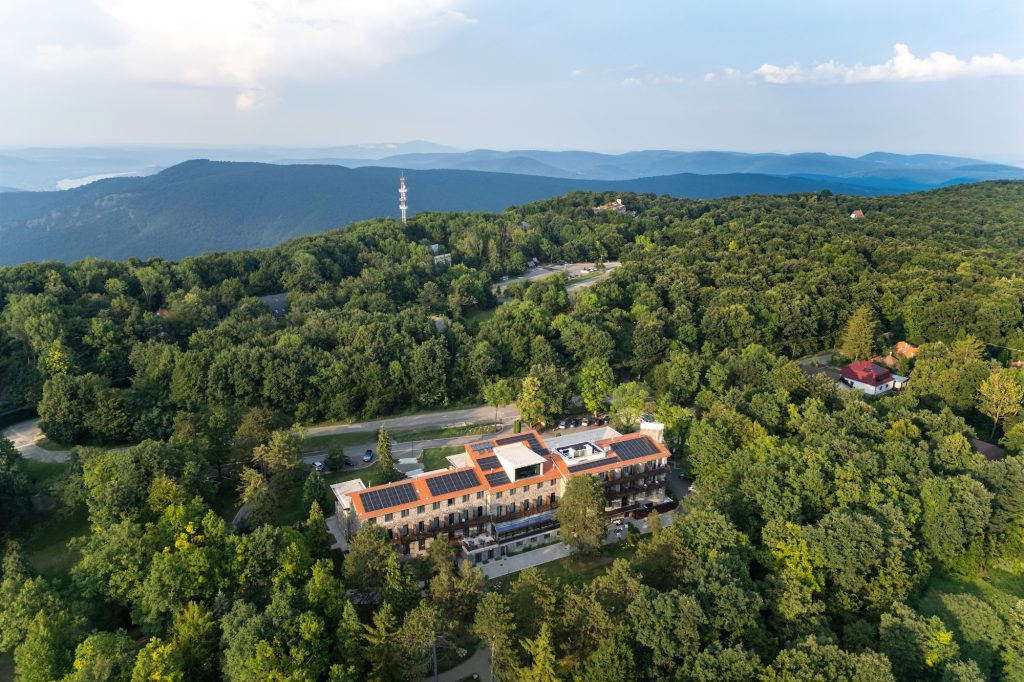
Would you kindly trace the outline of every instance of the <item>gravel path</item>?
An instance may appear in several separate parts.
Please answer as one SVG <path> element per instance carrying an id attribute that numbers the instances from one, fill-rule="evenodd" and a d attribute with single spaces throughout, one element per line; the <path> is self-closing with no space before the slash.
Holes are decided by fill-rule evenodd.
<path id="1" fill-rule="evenodd" d="M 34 419 L 12 425 L 3 431 L 3 436 L 12 441 L 19 452 L 26 458 L 47 462 L 61 462 L 70 460 L 70 453 L 66 451 L 52 451 L 41 448 L 35 443 L 44 436 L 38 426 L 39 418 Z"/>

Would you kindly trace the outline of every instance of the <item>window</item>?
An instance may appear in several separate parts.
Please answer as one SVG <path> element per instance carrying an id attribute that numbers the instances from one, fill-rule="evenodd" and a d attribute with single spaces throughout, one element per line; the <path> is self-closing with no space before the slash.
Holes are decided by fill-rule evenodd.
<path id="1" fill-rule="evenodd" d="M 385 522 L 389 522 L 393 520 L 393 513 L 389 513 L 384 516 L 384 520 Z"/>
<path id="2" fill-rule="evenodd" d="M 500 516 L 503 515 L 504 511 L 504 505 L 500 504 L 496 505 L 496 516 Z"/>
<path id="3" fill-rule="evenodd" d="M 469 495 L 464 495 L 462 498 L 462 502 L 464 502 L 464 503 L 469 501 Z"/>
<path id="4" fill-rule="evenodd" d="M 529 510 L 530 508 L 530 500 L 524 500 L 522 504 L 523 505 L 522 507 L 524 512 Z"/>
<path id="5" fill-rule="evenodd" d="M 513 502 L 509 504 L 509 513 L 515 513 L 516 511 L 516 504 L 517 503 Z"/>
<path id="6" fill-rule="evenodd" d="M 554 505 L 557 501 L 557 497 L 555 493 L 551 493 L 550 496 L 550 503 Z"/>
<path id="7" fill-rule="evenodd" d="M 421 514 L 424 513 L 425 509 L 425 505 L 421 505 L 417 507 L 417 514 Z"/>
<path id="8" fill-rule="evenodd" d="M 497 491 L 495 495 L 496 499 L 500 499 L 502 497 L 502 493 L 501 491 Z"/>
<path id="9" fill-rule="evenodd" d="M 432 527 L 435 531 L 436 530 L 440 528 L 440 519 L 436 516 L 432 521 Z"/>
<path id="10" fill-rule="evenodd" d="M 419 533 L 423 533 L 425 529 L 424 525 L 425 525 L 423 521 L 419 521 L 417 525 L 417 532 Z"/>
<path id="11" fill-rule="evenodd" d="M 556 484 L 556 480 L 554 479 L 552 479 L 548 482 L 549 486 L 553 486 Z"/>
<path id="12" fill-rule="evenodd" d="M 544 502 L 544 497 L 539 495 L 536 499 L 536 505 L 539 507 L 543 506 Z"/>
<path id="13" fill-rule="evenodd" d="M 542 488 L 543 484 L 543 482 L 536 484 L 536 488 L 539 490 Z"/>
<path id="14" fill-rule="evenodd" d="M 476 493 L 476 499 L 479 500 L 483 499 L 484 495 L 483 491 L 481 491 Z"/>
<path id="15" fill-rule="evenodd" d="M 435 510 L 441 509 L 440 508 L 440 502 L 434 502 L 432 505 L 432 509 Z"/>
<path id="16" fill-rule="evenodd" d="M 455 503 L 455 498 L 451 498 L 447 500 L 447 506 L 453 506 Z"/>
<path id="17" fill-rule="evenodd" d="M 376 525 L 376 520 L 375 518 L 371 518 L 366 520 L 366 525 L 370 525 L 371 526 Z"/>
<path id="18" fill-rule="evenodd" d="M 408 524 L 406 524 L 402 526 L 401 533 L 401 537 L 406 537 L 409 533 L 409 528 Z"/>
<path id="19" fill-rule="evenodd" d="M 406 510 L 402 510 L 400 514 L 402 518 L 407 518 L 409 515 L 409 509 L 404 509 Z"/>

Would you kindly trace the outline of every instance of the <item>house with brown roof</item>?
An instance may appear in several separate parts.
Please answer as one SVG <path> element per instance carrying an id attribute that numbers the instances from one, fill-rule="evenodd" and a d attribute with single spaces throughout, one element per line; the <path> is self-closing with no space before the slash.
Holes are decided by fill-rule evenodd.
<path id="1" fill-rule="evenodd" d="M 651 508 L 666 501 L 665 491 L 670 453 L 662 441 L 661 424 L 644 425 L 640 433 L 624 435 L 606 427 L 555 438 L 547 443 L 534 431 L 492 438 L 465 445 L 465 455 L 450 459 L 451 467 L 381 486 L 367 487 L 339 484 L 336 490 L 338 523 L 344 535 L 350 536 L 369 524 L 383 528 L 401 554 L 414 556 L 424 553 L 434 537 L 444 533 L 449 541 L 461 548 L 463 559 L 477 563 L 557 540 L 559 533 L 555 512 L 569 478 L 580 475 L 596 476 L 604 482 L 606 515 L 646 514 Z"/>
<path id="2" fill-rule="evenodd" d="M 891 354 L 894 356 L 903 358 L 907 360 L 913 360 L 916 356 L 918 352 L 918 348 L 905 341 L 899 341 L 892 347 Z"/>
<path id="3" fill-rule="evenodd" d="M 850 219 L 859 219 L 864 217 L 864 212 L 860 209 L 855 209 L 850 215 Z"/>
<path id="4" fill-rule="evenodd" d="M 894 374 L 887 368 L 874 363 L 868 360 L 861 360 L 847 365 L 840 371 L 841 381 L 848 386 L 862 391 L 867 395 L 876 395 L 904 387 L 907 378 Z"/>

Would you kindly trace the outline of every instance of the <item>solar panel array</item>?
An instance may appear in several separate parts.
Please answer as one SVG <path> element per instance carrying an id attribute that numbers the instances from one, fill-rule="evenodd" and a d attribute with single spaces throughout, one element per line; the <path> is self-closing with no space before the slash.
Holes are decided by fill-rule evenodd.
<path id="1" fill-rule="evenodd" d="M 580 464 L 569 467 L 569 472 L 574 473 L 584 471 L 620 461 L 617 457 L 611 456 Z"/>
<path id="2" fill-rule="evenodd" d="M 425 481 L 432 495 L 439 496 L 479 486 L 480 482 L 475 471 L 471 470 L 465 470 L 428 478 Z"/>
<path id="3" fill-rule="evenodd" d="M 478 453 L 488 452 L 493 450 L 493 441 L 485 441 L 483 442 L 473 443 L 469 445 L 473 452 Z"/>
<path id="4" fill-rule="evenodd" d="M 510 483 L 510 480 L 504 471 L 496 471 L 496 472 L 485 474 L 488 484 L 492 486 L 498 486 Z"/>
<path id="5" fill-rule="evenodd" d="M 660 451 L 653 441 L 646 437 L 642 437 L 619 442 L 612 444 L 612 448 L 617 455 L 624 461 L 626 461 L 659 453 Z"/>
<path id="6" fill-rule="evenodd" d="M 412 483 L 404 483 L 399 485 L 366 492 L 360 496 L 365 510 L 371 512 L 390 507 L 411 503 L 419 499 Z"/>
<path id="7" fill-rule="evenodd" d="M 499 445 L 505 445 L 525 441 L 530 449 L 539 454 L 543 454 L 545 450 L 541 446 L 539 441 L 533 433 L 506 437 L 496 440 L 495 443 Z"/>
<path id="8" fill-rule="evenodd" d="M 483 457 L 477 460 L 477 463 L 481 470 L 485 471 L 498 468 L 501 466 L 497 457 L 492 455 L 492 456 Z"/>

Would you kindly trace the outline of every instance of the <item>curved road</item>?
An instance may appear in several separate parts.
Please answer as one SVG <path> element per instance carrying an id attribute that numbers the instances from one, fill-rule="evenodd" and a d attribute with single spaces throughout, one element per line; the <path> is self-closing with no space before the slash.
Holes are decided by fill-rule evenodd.
<path id="1" fill-rule="evenodd" d="M 305 429 L 305 436 L 319 436 L 364 431 L 375 431 L 383 426 L 391 431 L 417 428 L 422 429 L 440 428 L 488 422 L 494 419 L 494 407 L 482 406 L 473 408 L 420 413 L 353 423 L 318 426 Z M 518 408 L 512 403 L 498 410 L 499 423 L 509 423 L 520 416 Z"/>
<path id="2" fill-rule="evenodd" d="M 2 435 L 12 441 L 19 452 L 26 458 L 40 461 L 55 462 L 61 462 L 70 460 L 70 453 L 66 451 L 52 451 L 41 448 L 35 443 L 44 436 L 38 426 L 39 418 L 34 419 L 12 425 L 5 429 Z"/>
<path id="3" fill-rule="evenodd" d="M 420 413 L 360 422 L 312 427 L 305 430 L 307 436 L 327 435 L 363 431 L 374 431 L 384 426 L 390 430 L 409 429 L 428 429 L 488 422 L 494 419 L 494 407 L 483 406 L 473 408 Z M 11 440 L 19 452 L 26 458 L 42 461 L 67 461 L 70 457 L 69 451 L 50 451 L 39 447 L 36 443 L 43 435 L 38 426 L 39 418 L 12 425 L 3 431 L 3 436 Z M 498 410 L 499 423 L 508 424 L 520 416 L 518 408 L 512 403 Z M 374 443 L 367 447 L 376 447 Z"/>

